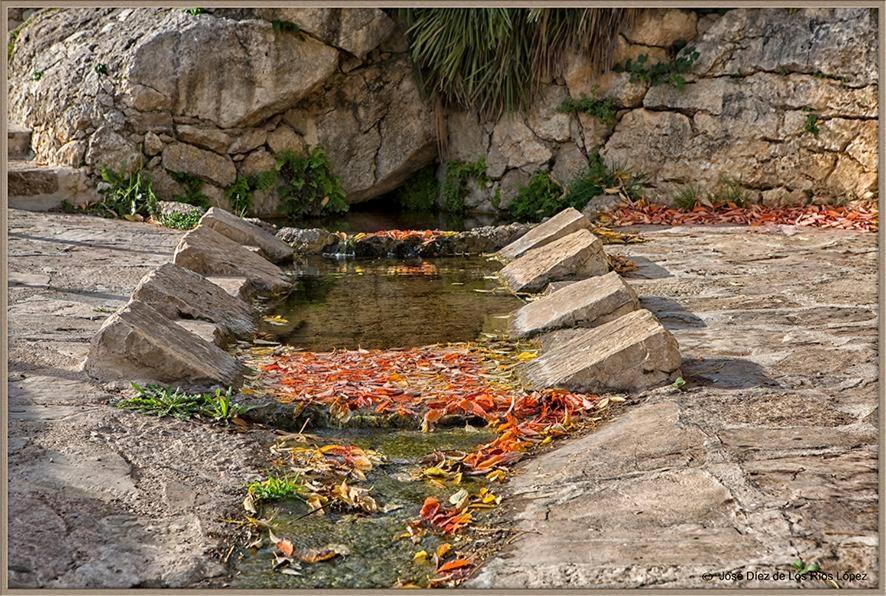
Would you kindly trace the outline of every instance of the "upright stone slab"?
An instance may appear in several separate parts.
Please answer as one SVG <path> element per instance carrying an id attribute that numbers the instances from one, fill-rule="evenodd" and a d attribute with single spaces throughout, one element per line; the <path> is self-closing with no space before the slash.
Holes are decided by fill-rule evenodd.
<path id="1" fill-rule="evenodd" d="M 505 266 L 499 273 L 500 278 L 514 291 L 540 291 L 548 282 L 570 279 L 580 279 L 605 274 L 609 269 L 608 260 L 603 250 L 602 242 L 588 230 L 582 229 L 543 246 L 529 251 L 519 258 Z"/>
<path id="2" fill-rule="evenodd" d="M 133 291 L 132 300 L 144 302 L 168 318 L 172 319 L 185 318 L 206 320 L 217 325 L 223 336 L 231 336 L 241 338 L 249 337 L 256 331 L 249 305 L 199 274 L 170 263 L 166 263 L 147 274 Z"/>
<path id="3" fill-rule="evenodd" d="M 236 386 L 247 369 L 231 355 L 180 326 L 143 302 L 130 300 L 125 306 L 108 318 L 93 338 L 84 368 L 87 373 L 100 379 L 121 379 L 170 383 L 207 383 Z"/>
<path id="4" fill-rule="evenodd" d="M 202 217 L 200 223 L 214 230 L 241 245 L 258 247 L 269 260 L 275 263 L 280 263 L 291 260 L 294 252 L 292 247 L 262 228 L 224 210 L 213 206 Z"/>
<path id="5" fill-rule="evenodd" d="M 176 250 L 173 261 L 176 265 L 207 276 L 215 276 L 246 277 L 259 291 L 268 292 L 283 290 L 290 285 L 287 276 L 279 267 L 240 244 L 204 225 L 200 225 L 183 236 Z"/>
<path id="6" fill-rule="evenodd" d="M 529 384 L 537 388 L 560 386 L 574 391 L 591 392 L 618 391 L 635 391 L 666 384 L 678 376 L 681 360 L 676 340 L 660 323 L 650 311 L 644 309 L 634 311 L 607 323 L 574 336 L 545 352 L 526 366 L 525 377 Z"/>
<path id="7" fill-rule="evenodd" d="M 521 256 L 530 250 L 541 247 L 582 229 L 590 229 L 591 225 L 588 219 L 577 210 L 571 207 L 562 211 L 540 224 L 534 227 L 516 240 L 503 248 L 498 252 L 498 256 L 506 260 L 512 260 Z"/>
<path id="8" fill-rule="evenodd" d="M 255 288 L 246 277 L 207 276 L 206 279 L 224 290 L 228 294 L 246 301 L 250 300 L 255 292 Z"/>
<path id="9" fill-rule="evenodd" d="M 615 271 L 606 274 L 572 283 L 538 300 L 528 303 L 517 311 L 512 318 L 510 325 L 511 334 L 515 337 L 528 337 L 544 332 L 570 327 L 593 327 L 615 319 L 629 312 L 639 309 L 639 303 L 636 293 Z"/>

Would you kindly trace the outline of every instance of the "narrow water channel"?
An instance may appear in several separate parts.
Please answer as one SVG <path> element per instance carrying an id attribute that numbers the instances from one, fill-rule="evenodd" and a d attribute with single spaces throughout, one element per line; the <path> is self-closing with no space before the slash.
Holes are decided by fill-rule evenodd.
<path id="1" fill-rule="evenodd" d="M 260 329 L 260 336 L 309 351 L 327 351 L 335 349 L 406 347 L 477 340 L 484 333 L 495 334 L 504 330 L 508 316 L 522 301 L 499 289 L 495 277 L 499 264 L 484 258 L 457 258 L 416 261 L 338 261 L 321 258 L 296 265 L 300 281 L 290 296 L 269 312 Z M 309 514 L 306 503 L 293 499 L 269 503 L 260 510 L 261 517 L 273 519 L 274 534 L 290 539 L 297 549 L 322 548 L 334 543 L 346 546 L 350 554 L 329 561 L 302 565 L 297 575 L 285 575 L 273 569 L 274 547 L 265 540 L 260 548 L 244 548 L 237 554 L 232 588 L 388 588 L 400 582 L 424 585 L 434 574 L 433 567 L 412 560 L 419 549 L 432 553 L 445 539 L 430 533 L 417 545 L 407 539 L 394 540 L 406 527 L 406 522 L 416 517 L 424 499 L 432 495 L 445 502 L 451 491 L 415 476 L 425 457 L 437 451 L 466 450 L 493 439 L 493 432 L 467 427 L 424 432 L 399 429 L 312 429 L 315 440 L 377 450 L 385 461 L 371 470 L 364 484 L 385 512 Z M 480 488 L 479 481 L 466 478 L 462 486 L 474 494 Z"/>

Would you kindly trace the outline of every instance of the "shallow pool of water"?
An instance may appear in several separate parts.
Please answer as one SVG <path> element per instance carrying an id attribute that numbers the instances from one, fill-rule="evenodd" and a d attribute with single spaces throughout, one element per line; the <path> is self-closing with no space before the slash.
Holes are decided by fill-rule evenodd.
<path id="1" fill-rule="evenodd" d="M 343 214 L 293 221 L 276 220 L 272 218 L 267 218 L 278 225 L 308 228 L 320 227 L 331 231 L 340 231 L 351 233 L 398 229 L 403 230 L 416 230 L 433 229 L 459 231 L 470 229 L 481 226 L 505 223 L 502 219 L 489 215 L 479 215 L 465 216 L 442 212 L 422 212 L 392 211 L 385 209 L 364 208 L 352 210 Z"/>
<path id="2" fill-rule="evenodd" d="M 314 351 L 326 351 L 335 348 L 374 348 L 409 347 L 439 343 L 475 340 L 482 333 L 495 333 L 506 329 L 508 315 L 521 305 L 521 301 L 500 287 L 494 276 L 501 264 L 481 257 L 431 259 L 411 261 L 393 260 L 357 261 L 317 258 L 297 266 L 299 279 L 292 293 L 269 314 L 282 316 L 277 325 L 264 320 L 260 331 L 270 339 Z"/>

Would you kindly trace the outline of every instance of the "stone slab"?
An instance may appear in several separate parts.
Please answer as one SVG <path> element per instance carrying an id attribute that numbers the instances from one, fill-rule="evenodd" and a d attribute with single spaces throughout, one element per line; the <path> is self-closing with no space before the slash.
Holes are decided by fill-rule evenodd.
<path id="1" fill-rule="evenodd" d="M 144 302 L 168 318 L 173 319 L 185 318 L 203 320 L 217 325 L 222 335 L 243 338 L 251 336 L 256 330 L 249 305 L 199 274 L 171 263 L 166 263 L 147 274 L 133 291 L 132 299 Z"/>
<path id="2" fill-rule="evenodd" d="M 557 329 L 573 327 L 594 327 L 610 321 L 639 308 L 639 303 L 636 293 L 615 271 L 606 274 L 579 281 L 568 285 L 542 298 L 526 304 L 515 313 L 510 322 L 510 332 L 513 336 L 522 338 Z"/>
<path id="3" fill-rule="evenodd" d="M 579 211 L 570 207 L 553 216 L 544 222 L 534 227 L 517 239 L 500 250 L 498 256 L 507 260 L 516 259 L 530 250 L 541 247 L 581 229 L 590 229 L 591 225 L 587 218 Z"/>
<path id="4" fill-rule="evenodd" d="M 530 250 L 504 267 L 499 273 L 500 278 L 512 291 L 541 291 L 550 281 L 575 280 L 604 274 L 609 271 L 608 260 L 604 251 L 602 241 L 586 229 L 581 229 L 541 247 Z"/>
<path id="5" fill-rule="evenodd" d="M 206 279 L 221 288 L 230 295 L 241 299 L 247 301 L 251 298 L 254 293 L 255 289 L 246 277 L 242 277 L 207 276 Z"/>
<path id="6" fill-rule="evenodd" d="M 245 277 L 260 291 L 265 292 L 281 291 L 290 285 L 289 279 L 282 269 L 238 243 L 204 225 L 200 225 L 183 236 L 176 250 L 173 261 L 175 264 L 206 276 Z"/>
<path id="7" fill-rule="evenodd" d="M 245 371 L 245 367 L 229 354 L 185 329 L 143 302 L 132 300 L 107 319 L 92 340 L 89 353 L 83 368 L 91 376 L 101 379 L 119 379 L 173 383 L 218 383 L 224 385 L 237 385 Z"/>
<path id="8" fill-rule="evenodd" d="M 224 345 L 228 339 L 228 336 L 219 325 L 208 321 L 193 319 L 177 319 L 173 322 L 205 341 L 218 346 Z"/>
<path id="9" fill-rule="evenodd" d="M 617 391 L 637 391 L 669 383 L 680 374 L 681 359 L 677 342 L 649 310 L 640 309 L 579 334 L 547 351 L 527 365 L 524 376 L 531 385 L 539 388 L 561 386 L 575 391 L 594 392 Z"/>
<path id="10" fill-rule="evenodd" d="M 212 207 L 202 217 L 201 224 L 210 228 L 232 240 L 245 246 L 255 246 L 260 248 L 265 257 L 276 264 L 291 260 L 294 252 L 292 247 L 262 228 L 218 207 Z"/>

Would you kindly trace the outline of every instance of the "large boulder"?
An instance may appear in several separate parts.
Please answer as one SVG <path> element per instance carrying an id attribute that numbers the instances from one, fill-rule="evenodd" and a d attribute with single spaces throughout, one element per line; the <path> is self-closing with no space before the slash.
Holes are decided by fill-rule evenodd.
<path id="1" fill-rule="evenodd" d="M 150 306 L 138 300 L 131 301 L 107 319 L 93 339 L 83 369 L 92 376 L 103 380 L 120 379 L 169 383 L 219 384 L 227 386 L 238 384 L 246 368 L 229 354 L 180 326 Z"/>
<path id="2" fill-rule="evenodd" d="M 206 276 L 219 277 L 246 277 L 254 287 L 263 292 L 276 292 L 286 289 L 290 284 L 289 278 L 284 271 L 255 252 L 206 226 L 201 225 L 186 234 L 181 240 L 174 253 L 174 264 Z"/>
<path id="3" fill-rule="evenodd" d="M 132 294 L 132 299 L 147 304 L 168 318 L 173 319 L 185 318 L 208 321 L 218 326 L 225 336 L 247 338 L 255 332 L 255 324 L 248 304 L 200 275 L 171 263 L 167 263 L 148 273 L 138 284 Z"/>
<path id="4" fill-rule="evenodd" d="M 615 271 L 604 275 L 587 279 L 572 283 L 522 307 L 513 315 L 510 325 L 510 333 L 516 337 L 528 337 L 552 330 L 570 327 L 593 327 L 610 321 L 639 308 L 639 302 L 636 293 Z"/>
<path id="5" fill-rule="evenodd" d="M 375 8 L 353 8 L 346 10 L 330 8 L 269 8 L 256 11 L 264 18 L 270 21 L 286 21 L 295 23 L 301 30 L 320 39 L 326 43 L 343 50 L 361 59 L 378 46 L 392 33 L 395 27 L 394 23 L 382 10 Z"/>
<path id="6" fill-rule="evenodd" d="M 275 263 L 279 263 L 291 260 L 293 255 L 293 248 L 276 237 L 271 233 L 227 211 L 217 208 L 210 208 L 201 219 L 200 224 L 210 228 L 232 240 L 242 245 L 258 247 L 266 258 Z"/>
<path id="7" fill-rule="evenodd" d="M 661 385 L 673 380 L 680 374 L 681 358 L 676 340 L 660 323 L 652 313 L 645 309 L 634 311 L 600 326 L 573 335 L 565 341 L 559 342 L 527 365 L 525 375 L 530 385 L 539 388 L 558 386 L 581 392 L 636 391 Z"/>
<path id="8" fill-rule="evenodd" d="M 592 228 L 590 222 L 577 210 L 570 207 L 558 213 L 542 223 L 537 225 L 513 242 L 501 249 L 498 253 L 499 257 L 506 260 L 511 260 L 519 257 L 528 251 L 543 246 L 579 230 Z"/>
<path id="9" fill-rule="evenodd" d="M 516 260 L 511 262 L 499 271 L 499 277 L 514 292 L 542 290 L 548 283 L 555 281 L 574 280 L 605 274 L 609 269 L 608 260 L 600 240 L 586 229 L 581 229 L 548 244 L 528 251 Z"/>

